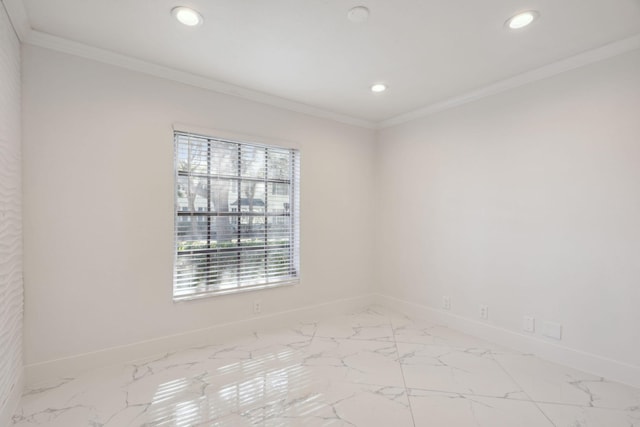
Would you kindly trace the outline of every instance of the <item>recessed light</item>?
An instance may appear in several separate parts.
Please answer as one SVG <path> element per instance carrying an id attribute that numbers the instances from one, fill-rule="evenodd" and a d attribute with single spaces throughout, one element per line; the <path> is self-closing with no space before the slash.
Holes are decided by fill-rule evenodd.
<path id="1" fill-rule="evenodd" d="M 371 86 L 371 91 L 375 93 L 377 93 L 384 92 L 387 88 L 386 84 L 378 83 Z"/>
<path id="2" fill-rule="evenodd" d="M 203 18 L 201 14 L 195 10 L 187 7 L 182 6 L 178 6 L 171 10 L 172 15 L 181 23 L 187 26 L 197 26 L 203 23 Z"/>
<path id="3" fill-rule="evenodd" d="M 370 13 L 368 8 L 361 6 L 356 6 L 349 10 L 347 16 L 349 20 L 355 23 L 360 23 L 365 22 L 368 18 Z"/>
<path id="4" fill-rule="evenodd" d="M 506 21 L 505 25 L 512 29 L 518 29 L 523 28 L 527 26 L 533 22 L 539 15 L 538 11 L 531 10 L 529 11 L 522 12 L 513 16 Z"/>

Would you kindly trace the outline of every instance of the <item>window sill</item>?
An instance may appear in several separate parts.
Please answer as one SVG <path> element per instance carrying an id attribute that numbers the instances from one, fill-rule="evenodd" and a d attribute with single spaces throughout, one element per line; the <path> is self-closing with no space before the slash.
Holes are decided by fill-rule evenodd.
<path id="1" fill-rule="evenodd" d="M 173 302 L 175 303 L 205 298 L 249 292 L 261 290 L 295 285 L 299 283 L 299 279 L 292 279 L 286 281 L 250 286 L 219 290 L 207 290 L 205 289 L 189 291 L 183 291 L 178 295 L 173 295 Z"/>

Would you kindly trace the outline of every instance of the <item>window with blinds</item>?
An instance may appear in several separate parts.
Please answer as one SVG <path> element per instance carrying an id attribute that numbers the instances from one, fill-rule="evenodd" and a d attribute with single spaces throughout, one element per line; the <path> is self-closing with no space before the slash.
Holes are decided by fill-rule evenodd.
<path id="1" fill-rule="evenodd" d="M 297 282 L 299 275 L 299 187 L 300 159 L 298 150 L 228 140 L 185 133 L 174 133 L 175 146 L 175 242 L 174 299 L 184 299 L 210 294 L 229 293 Z"/>

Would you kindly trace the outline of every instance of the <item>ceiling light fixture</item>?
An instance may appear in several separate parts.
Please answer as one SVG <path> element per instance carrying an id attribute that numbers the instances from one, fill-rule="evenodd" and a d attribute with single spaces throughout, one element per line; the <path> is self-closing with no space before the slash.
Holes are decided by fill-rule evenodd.
<path id="1" fill-rule="evenodd" d="M 375 93 L 379 93 L 384 92 L 387 88 L 388 87 L 384 84 L 381 83 L 377 83 L 371 86 L 371 91 Z"/>
<path id="2" fill-rule="evenodd" d="M 352 22 L 357 23 L 361 23 L 367 21 L 370 13 L 369 9 L 363 6 L 356 6 L 349 10 L 347 14 L 348 19 Z"/>
<path id="3" fill-rule="evenodd" d="M 511 29 L 518 29 L 523 28 L 531 24 L 539 15 L 538 11 L 531 10 L 529 11 L 522 12 L 513 16 L 506 21 L 505 24 L 507 26 Z"/>
<path id="4" fill-rule="evenodd" d="M 195 10 L 187 7 L 182 6 L 178 6 L 171 10 L 172 15 L 181 23 L 187 26 L 195 27 L 202 24 L 203 18 L 201 14 Z"/>

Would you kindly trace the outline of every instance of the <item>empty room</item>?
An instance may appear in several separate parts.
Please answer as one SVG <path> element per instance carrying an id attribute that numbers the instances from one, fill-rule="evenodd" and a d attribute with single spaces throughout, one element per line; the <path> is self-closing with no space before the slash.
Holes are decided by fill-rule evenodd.
<path id="1" fill-rule="evenodd" d="M 0 0 L 0 427 L 248 426 L 467 427 L 640 427 L 640 0 L 152 0 Z"/>

